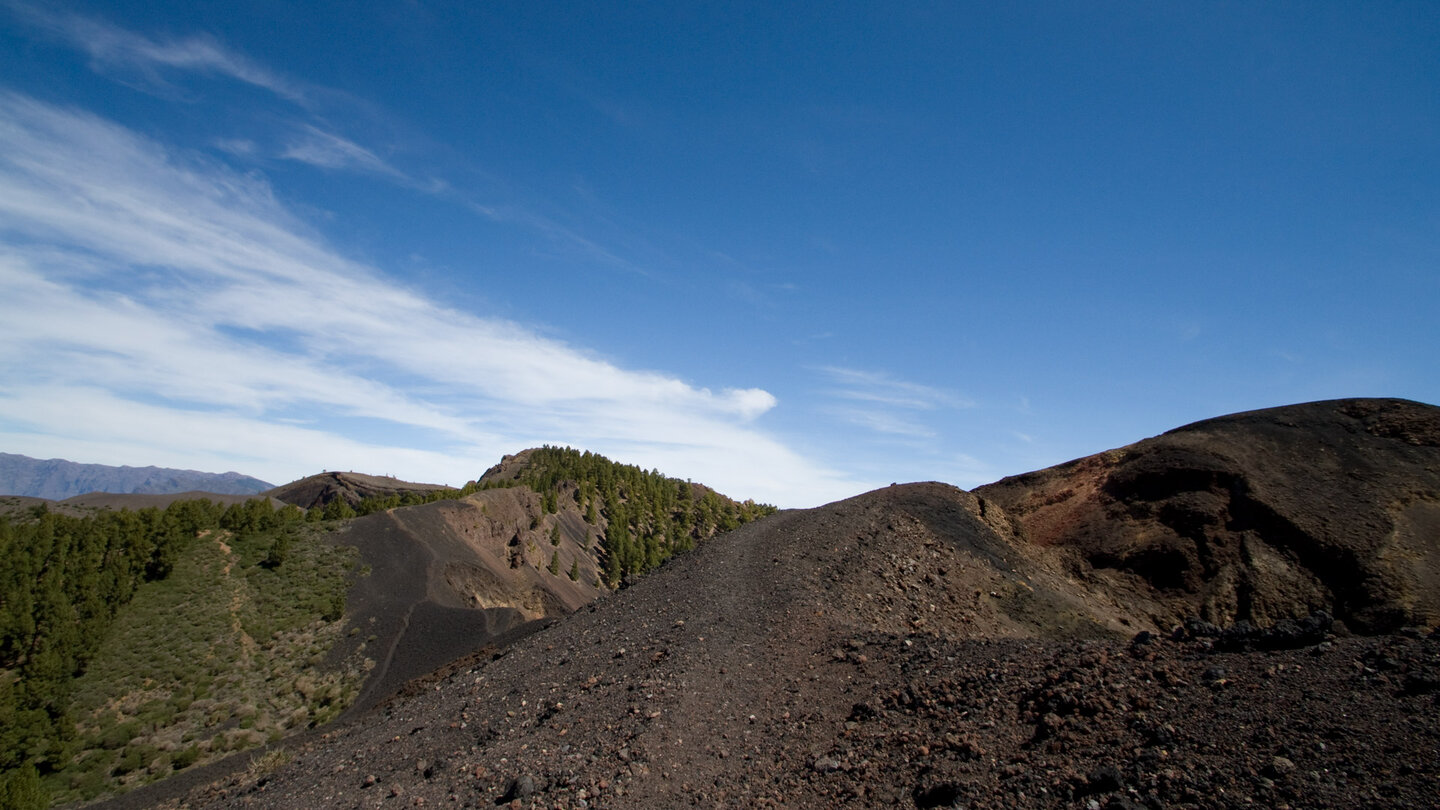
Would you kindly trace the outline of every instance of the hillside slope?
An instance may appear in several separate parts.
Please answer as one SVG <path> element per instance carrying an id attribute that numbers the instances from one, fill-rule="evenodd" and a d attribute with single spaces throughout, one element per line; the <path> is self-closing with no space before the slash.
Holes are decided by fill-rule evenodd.
<path id="1" fill-rule="evenodd" d="M 44 790 L 66 800 L 95 797 L 118 787 L 135 789 L 118 801 L 122 806 L 146 806 L 175 782 L 198 781 L 238 766 L 227 754 L 270 740 L 309 734 L 312 724 L 362 712 L 422 676 L 463 657 L 503 646 L 588 603 L 715 532 L 722 522 L 735 526 L 761 507 L 737 504 L 710 490 L 575 450 L 539 448 L 505 459 L 506 476 L 452 489 L 347 473 L 317 476 L 280 491 L 312 508 L 259 497 L 234 506 L 200 502 L 178 503 L 165 513 L 152 508 L 174 496 L 92 494 L 56 504 L 48 517 L 17 496 L 20 524 L 0 523 L 0 548 L 18 542 L 27 554 L 8 554 L 3 579 L 0 685 L 6 760 L 0 774 L 0 796 L 33 765 Z M 135 556 L 151 561 L 134 605 L 110 600 L 93 585 L 96 559 L 125 568 Z M 90 623 L 77 639 L 67 628 L 107 605 L 114 622 Z M 136 533 L 153 527 L 174 552 L 151 552 Z M 69 522 L 52 514 L 63 507 L 90 513 Z M 56 640 L 69 639 L 70 657 L 55 661 Z M 342 567 L 308 564 L 321 559 L 353 561 Z M 289 680 L 263 675 L 268 672 L 302 672 Z M 170 512 L 202 517 L 187 523 Z"/>
<path id="2" fill-rule="evenodd" d="M 488 661 L 470 662 L 349 725 L 293 749 L 289 763 L 191 792 L 188 806 L 249 807 L 424 805 L 556 807 L 795 806 L 1008 807 L 1281 805 L 1403 807 L 1432 800 L 1440 775 L 1433 753 L 1440 740 L 1440 641 L 1432 635 L 1372 639 L 1298 635 L 1255 653 L 1244 648 L 1255 636 L 1114 639 L 1098 621 L 1071 618 L 1069 631 L 1094 640 L 1055 639 L 1042 618 L 1078 609 L 988 524 L 976 498 L 940 484 L 890 487 L 819 509 L 781 513 L 717 538 L 623 591 L 514 644 Z"/>
<path id="3" fill-rule="evenodd" d="M 353 508 L 367 498 L 413 495 L 422 497 L 435 492 L 454 489 L 443 485 L 408 482 L 386 476 L 377 476 L 351 472 L 331 472 L 327 471 L 264 491 L 265 496 L 305 509 L 325 506 L 338 499 L 343 501 Z"/>
<path id="4" fill-rule="evenodd" d="M 271 484 L 236 472 L 214 473 L 154 467 L 111 466 L 96 464 L 83 464 L 60 459 L 35 459 L 16 454 L 0 453 L 0 494 L 36 497 L 51 500 L 61 500 L 91 492 L 168 494 L 198 491 L 234 495 L 254 495 L 271 488 Z"/>
<path id="5" fill-rule="evenodd" d="M 361 708 L 389 695 L 405 683 L 536 622 L 564 615 L 591 601 L 602 592 L 593 547 L 596 535 L 573 510 L 545 516 L 538 493 L 518 488 L 477 492 L 464 498 L 381 512 L 350 521 L 331 537 L 331 542 L 357 548 L 371 572 L 352 587 L 347 614 L 353 644 L 365 640 L 376 665 L 357 706 Z M 549 563 L 553 554 L 563 560 L 552 574 Z"/>
<path id="6" fill-rule="evenodd" d="M 1169 633 L 1167 612 L 1205 608 L 1233 572 L 1201 566 L 1188 589 L 1152 585 L 1139 574 L 1091 564 L 1078 537 L 1035 519 L 1042 509 L 1093 496 L 1040 489 L 1093 460 L 969 494 L 938 483 L 890 487 L 813 510 L 782 512 L 716 538 L 629 587 L 485 659 L 454 666 L 425 686 L 290 752 L 290 764 L 240 775 L 187 796 L 190 806 L 349 807 L 390 803 L 536 807 L 853 806 L 1121 807 L 1278 805 L 1403 807 L 1430 803 L 1440 785 L 1440 639 L 1428 629 L 1381 637 L 1350 637 L 1324 613 L 1262 632 L 1241 624 L 1224 632 L 1200 620 Z M 1213 420 L 1135 446 L 1176 448 L 1170 456 L 1131 451 L 1154 466 L 1085 479 L 1109 498 L 1119 537 L 1168 537 L 1158 527 L 1131 532 L 1135 513 L 1164 493 L 1194 505 L 1205 462 L 1254 450 L 1224 493 L 1245 494 L 1307 527 L 1341 519 L 1313 502 L 1366 479 L 1376 484 L 1344 502 L 1363 515 L 1352 532 L 1323 535 L 1363 565 L 1407 524 L 1380 522 L 1396 502 L 1425 505 L 1440 455 L 1425 437 L 1435 409 L 1410 403 L 1350 401 Z M 1429 616 L 1426 592 L 1381 589 L 1356 601 L 1356 590 L 1312 591 L 1318 598 L 1266 604 L 1340 609 L 1359 628 L 1365 615 Z M 1428 570 L 1440 549 L 1440 539 L 1418 524 L 1398 572 Z M 1246 545 L 1270 544 L 1290 572 L 1311 569 L 1262 522 L 1242 523 Z M 1237 564 L 1273 570 L 1276 561 L 1252 551 Z M 1264 437 L 1289 422 L 1297 432 L 1266 447 Z M 1099 525 L 1083 523 L 1093 541 L 1107 539 Z"/>
<path id="7" fill-rule="evenodd" d="M 381 511 L 347 523 L 330 539 L 337 544 L 357 547 L 372 572 L 352 588 L 349 622 L 372 651 L 378 651 L 377 665 L 357 706 L 361 709 L 387 696 L 408 681 L 503 639 L 534 631 L 542 622 L 570 614 L 621 584 L 620 574 L 638 573 L 714 534 L 718 522 L 748 520 L 746 508 L 709 490 L 595 456 L 557 448 L 536 448 L 507 457 L 465 489 L 471 494 L 415 506 Z M 354 483 L 354 476 L 344 473 L 343 482 Z"/>
<path id="8" fill-rule="evenodd" d="M 1440 408 L 1401 400 L 1338 400 L 1248 412 L 1195 423 L 1122 448 L 978 488 L 975 494 L 1002 507 L 1015 521 L 1025 542 L 1050 550 L 1078 578 L 1147 616 L 1148 623 L 1167 628 L 1193 614 L 1223 626 L 1243 620 L 1264 626 L 1324 608 L 1355 629 L 1368 632 L 1440 622 L 1440 558 L 1434 545 L 1440 533 Z"/>

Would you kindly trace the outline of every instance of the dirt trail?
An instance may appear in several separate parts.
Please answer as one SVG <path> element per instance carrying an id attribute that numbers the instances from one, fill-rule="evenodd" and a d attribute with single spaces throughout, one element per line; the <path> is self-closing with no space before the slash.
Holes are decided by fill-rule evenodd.
<path id="1" fill-rule="evenodd" d="M 258 647 L 257 642 L 245 630 L 240 616 L 246 601 L 244 591 L 246 586 L 243 579 L 232 578 L 231 573 L 236 562 L 231 546 L 224 542 L 222 535 L 218 534 L 214 538 L 217 547 L 225 559 L 225 563 L 221 571 L 221 579 L 225 581 L 231 592 L 229 605 L 230 625 L 239 646 L 241 668 L 250 669 Z"/>

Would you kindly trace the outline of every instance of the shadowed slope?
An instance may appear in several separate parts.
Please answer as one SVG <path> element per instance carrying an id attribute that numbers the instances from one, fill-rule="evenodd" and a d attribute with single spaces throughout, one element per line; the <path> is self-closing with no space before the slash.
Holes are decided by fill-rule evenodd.
<path id="1" fill-rule="evenodd" d="M 1163 628 L 1195 613 L 1224 626 L 1243 619 L 1263 625 L 1325 608 L 1358 630 L 1379 631 L 1407 624 L 1435 624 L 1440 612 L 1440 408 L 1401 400 L 1338 400 L 1249 412 L 1195 423 L 1133 445 L 977 488 L 976 494 L 1003 507 L 1016 520 L 1028 542 L 1058 551 L 1077 575 L 1148 615 Z"/>
<path id="2" fill-rule="evenodd" d="M 376 513 L 347 523 L 331 541 L 357 547 L 371 571 L 352 588 L 347 615 L 355 643 L 364 642 L 376 667 L 356 708 L 364 708 L 395 691 L 400 685 L 470 653 L 531 622 L 567 614 L 598 596 L 596 563 L 586 550 L 594 541 L 589 529 L 573 513 L 542 515 L 539 496 L 528 489 L 485 490 L 460 499 Z M 561 555 L 565 564 L 554 573 L 547 569 L 551 555 Z M 574 581 L 568 576 L 573 563 L 580 573 Z"/>

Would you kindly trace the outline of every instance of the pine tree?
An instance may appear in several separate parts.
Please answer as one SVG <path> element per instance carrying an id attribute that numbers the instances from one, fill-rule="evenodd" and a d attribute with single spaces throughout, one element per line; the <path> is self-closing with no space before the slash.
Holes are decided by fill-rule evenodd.
<path id="1" fill-rule="evenodd" d="M 273 570 L 284 564 L 289 554 L 291 542 L 291 538 L 288 531 L 282 531 L 269 547 L 266 556 L 260 563 L 262 567 Z"/>
<path id="2" fill-rule="evenodd" d="M 323 513 L 323 517 L 328 520 L 346 519 L 356 517 L 356 512 L 344 498 L 338 496 L 326 504 Z"/>
<path id="3" fill-rule="evenodd" d="M 42 810 L 49 805 L 49 800 L 41 783 L 38 774 L 33 766 L 27 764 L 0 775 L 0 810 Z"/>

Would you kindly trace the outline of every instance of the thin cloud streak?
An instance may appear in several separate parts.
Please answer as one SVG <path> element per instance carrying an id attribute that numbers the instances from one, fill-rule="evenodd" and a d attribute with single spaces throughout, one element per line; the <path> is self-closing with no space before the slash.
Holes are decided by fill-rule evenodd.
<path id="1" fill-rule="evenodd" d="M 880 435 L 902 440 L 928 440 L 936 438 L 937 432 L 923 421 L 922 415 L 932 411 L 974 407 L 972 402 L 945 390 L 899 379 L 884 373 L 832 366 L 816 368 L 833 387 L 822 392 L 837 403 L 822 408 L 825 413 L 846 423 Z"/>
<path id="2" fill-rule="evenodd" d="M 281 145 L 263 149 L 249 138 L 219 138 L 211 145 L 232 155 L 245 158 L 278 157 L 330 171 L 350 171 L 384 178 L 405 189 L 448 201 L 490 221 L 525 227 L 564 250 L 571 250 L 607 265 L 648 278 L 655 278 L 656 272 L 625 258 L 581 231 L 514 202 L 480 203 L 469 193 L 443 178 L 407 172 L 355 140 L 317 126 L 316 108 L 342 100 L 345 107 L 364 109 L 372 117 L 381 115 L 367 104 L 333 89 L 299 82 L 250 59 L 205 35 L 160 41 L 95 18 L 72 14 L 58 14 L 24 3 L 0 0 L 0 7 L 7 8 L 32 27 L 90 56 L 92 69 L 121 83 L 164 95 L 175 95 L 176 89 L 163 75 L 164 69 L 231 78 L 264 89 L 310 112 L 311 121 L 292 124 L 293 130 L 277 138 Z"/>
<path id="3" fill-rule="evenodd" d="M 279 96 L 302 106 L 307 103 L 307 94 L 302 87 L 206 36 L 199 36 L 159 41 L 95 19 L 74 14 L 56 14 L 32 5 L 11 2 L 5 4 L 11 11 L 35 27 L 88 54 L 96 71 L 133 70 L 157 87 L 169 87 L 158 69 L 167 68 L 221 75 L 268 90 Z"/>
<path id="4" fill-rule="evenodd" d="M 830 366 L 816 369 L 840 387 L 831 393 L 845 399 L 865 401 L 911 409 L 929 410 L 941 408 L 974 408 L 974 402 L 939 388 L 897 379 L 885 373 Z"/>
<path id="5" fill-rule="evenodd" d="M 856 435 L 857 443 L 868 449 L 868 454 L 857 454 L 851 459 L 864 474 L 909 479 L 917 475 L 969 486 L 983 483 L 989 466 L 975 457 L 946 450 L 948 441 L 937 425 L 946 423 L 946 411 L 968 410 L 977 406 L 973 401 L 952 391 L 899 378 L 889 373 L 838 366 L 822 366 L 811 369 L 824 379 L 827 387 L 820 392 L 827 398 L 818 408 L 820 414 L 863 432 Z M 894 461 L 898 458 L 906 460 L 905 469 L 897 469 Z"/>
<path id="6" fill-rule="evenodd" d="M 373 457 L 388 472 L 425 478 L 483 466 L 536 440 L 575 444 L 637 463 L 698 479 L 734 494 L 801 506 L 853 493 L 866 484 L 809 462 L 751 424 L 778 403 L 764 390 L 741 388 L 712 391 L 657 372 L 627 370 L 515 324 L 449 309 L 384 277 L 379 271 L 339 255 L 279 204 L 264 181 L 193 154 L 177 153 L 93 115 L 0 92 L 0 319 L 12 326 L 0 334 L 0 431 L 37 432 L 73 443 L 83 434 L 74 425 L 105 425 L 125 445 L 252 461 L 267 475 L 312 473 L 328 451 L 353 456 L 356 469 Z M 400 446 L 382 430 L 344 436 L 334 424 L 355 418 L 385 425 L 421 446 Z M 179 424 L 188 425 L 183 442 L 166 444 Z M 58 396 L 65 408 L 43 407 Z"/>
<path id="7" fill-rule="evenodd" d="M 882 411 L 850 408 L 833 408 L 826 412 L 852 425 L 864 428 L 873 432 L 892 436 L 919 439 L 930 439 L 936 436 L 935 431 L 913 420 Z"/>
<path id="8" fill-rule="evenodd" d="M 410 181 L 403 173 L 391 166 L 371 151 L 345 138 L 311 125 L 305 125 L 297 136 L 282 152 L 281 157 L 318 167 L 335 170 L 357 170 Z"/>

